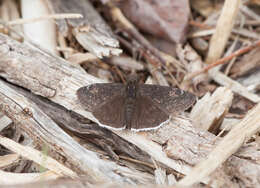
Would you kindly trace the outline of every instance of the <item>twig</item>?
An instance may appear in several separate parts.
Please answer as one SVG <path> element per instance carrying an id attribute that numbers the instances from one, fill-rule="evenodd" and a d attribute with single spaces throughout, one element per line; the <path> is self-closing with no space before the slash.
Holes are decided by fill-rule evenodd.
<path id="1" fill-rule="evenodd" d="M 184 78 L 185 81 L 189 81 L 190 80 L 198 75 L 206 72 L 212 68 L 218 66 L 218 65 L 228 63 L 228 61 L 235 57 L 243 54 L 246 53 L 251 50 L 257 47 L 260 47 L 260 40 L 259 40 L 254 43 L 244 48 L 240 49 L 236 51 L 230 55 L 222 58 L 211 64 L 202 69 L 202 70 L 194 72 L 188 75 Z"/>
<path id="2" fill-rule="evenodd" d="M 35 18 L 25 19 L 18 19 L 7 22 L 7 25 L 12 26 L 21 24 L 25 24 L 39 21 L 49 19 L 63 19 L 67 18 L 68 19 L 76 18 L 80 18 L 84 17 L 80 14 L 53 14 L 51 15 L 46 15 Z"/>
<path id="3" fill-rule="evenodd" d="M 207 24 L 192 20 L 188 23 L 191 25 L 202 29 L 213 29 L 214 27 Z"/>

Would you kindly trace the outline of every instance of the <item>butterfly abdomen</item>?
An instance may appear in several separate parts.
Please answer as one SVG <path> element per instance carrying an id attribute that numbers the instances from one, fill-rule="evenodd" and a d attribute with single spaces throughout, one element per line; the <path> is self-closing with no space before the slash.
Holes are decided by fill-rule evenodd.
<path id="1" fill-rule="evenodd" d="M 127 129 L 131 129 L 131 125 L 132 117 L 134 113 L 135 105 L 135 100 L 130 98 L 128 98 L 127 100 L 126 98 L 125 109 L 125 113 L 126 127 Z"/>

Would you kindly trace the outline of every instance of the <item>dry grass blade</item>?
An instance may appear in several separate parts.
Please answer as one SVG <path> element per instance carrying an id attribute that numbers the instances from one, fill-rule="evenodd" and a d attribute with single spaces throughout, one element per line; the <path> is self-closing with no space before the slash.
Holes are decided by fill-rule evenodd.
<path id="1" fill-rule="evenodd" d="M 208 55 L 206 61 L 207 63 L 211 63 L 215 61 L 220 58 L 223 52 L 226 45 L 226 43 L 229 37 L 231 32 L 239 9 L 240 1 L 240 0 L 235 1 L 231 0 L 226 0 L 223 7 L 220 17 L 217 23 L 216 30 L 216 31 L 212 37 L 210 43 Z"/>
<path id="2" fill-rule="evenodd" d="M 260 102 L 260 97 L 256 94 L 249 92 L 247 88 L 242 85 L 238 82 L 228 77 L 224 74 L 219 71 L 213 69 L 209 72 L 210 74 L 210 75 L 214 80 L 215 82 L 219 83 L 219 84 L 227 87 L 233 91 L 234 92 L 248 99 L 253 102 L 257 103 Z"/>

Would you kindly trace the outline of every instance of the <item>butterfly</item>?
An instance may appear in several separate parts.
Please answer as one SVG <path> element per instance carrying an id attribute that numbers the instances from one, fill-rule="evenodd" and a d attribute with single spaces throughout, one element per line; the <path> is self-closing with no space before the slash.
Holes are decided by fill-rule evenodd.
<path id="1" fill-rule="evenodd" d="M 84 109 L 92 113 L 97 120 L 99 121 L 100 125 L 115 130 L 130 129 L 134 131 L 144 131 L 158 128 L 169 121 L 170 115 L 179 113 L 187 109 L 195 102 L 196 98 L 193 94 L 174 87 L 144 84 L 138 84 L 137 79 L 130 79 L 126 85 L 119 83 L 98 83 L 79 88 L 77 91 L 77 96 Z"/>

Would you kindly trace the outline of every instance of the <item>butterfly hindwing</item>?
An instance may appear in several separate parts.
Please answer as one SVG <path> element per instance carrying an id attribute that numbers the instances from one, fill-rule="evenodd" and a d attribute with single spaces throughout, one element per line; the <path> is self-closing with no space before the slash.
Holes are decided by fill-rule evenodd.
<path id="1" fill-rule="evenodd" d="M 182 112 L 188 108 L 194 103 L 196 99 L 194 95 L 188 92 L 181 90 L 177 88 L 164 86 L 154 85 L 143 84 L 139 84 L 138 91 L 140 96 L 147 97 L 157 104 L 163 109 L 167 110 L 169 114 Z"/>
<path id="2" fill-rule="evenodd" d="M 125 98 L 122 96 L 120 96 L 118 95 L 108 101 L 100 106 L 96 107 L 96 109 L 93 109 L 93 115 L 97 118 L 99 122 L 105 126 L 107 126 L 111 127 L 115 129 L 121 129 L 125 127 L 125 118 L 124 114 Z"/>
<path id="3" fill-rule="evenodd" d="M 115 83 L 108 83 L 104 84 L 99 83 L 95 84 L 92 84 L 81 88 L 77 90 L 77 95 L 80 102 L 85 108 L 88 111 L 93 112 L 93 109 L 97 109 L 96 108 L 117 95 L 123 95 L 123 92 L 125 87 L 123 84 Z"/>
<path id="4" fill-rule="evenodd" d="M 136 101 L 136 105 L 134 113 L 132 118 L 131 127 L 132 130 L 138 130 L 138 131 L 142 130 L 146 130 L 153 129 L 159 126 L 163 123 L 167 121 L 169 119 L 169 115 L 164 111 L 155 103 L 150 99 L 147 97 L 139 96 Z"/>

